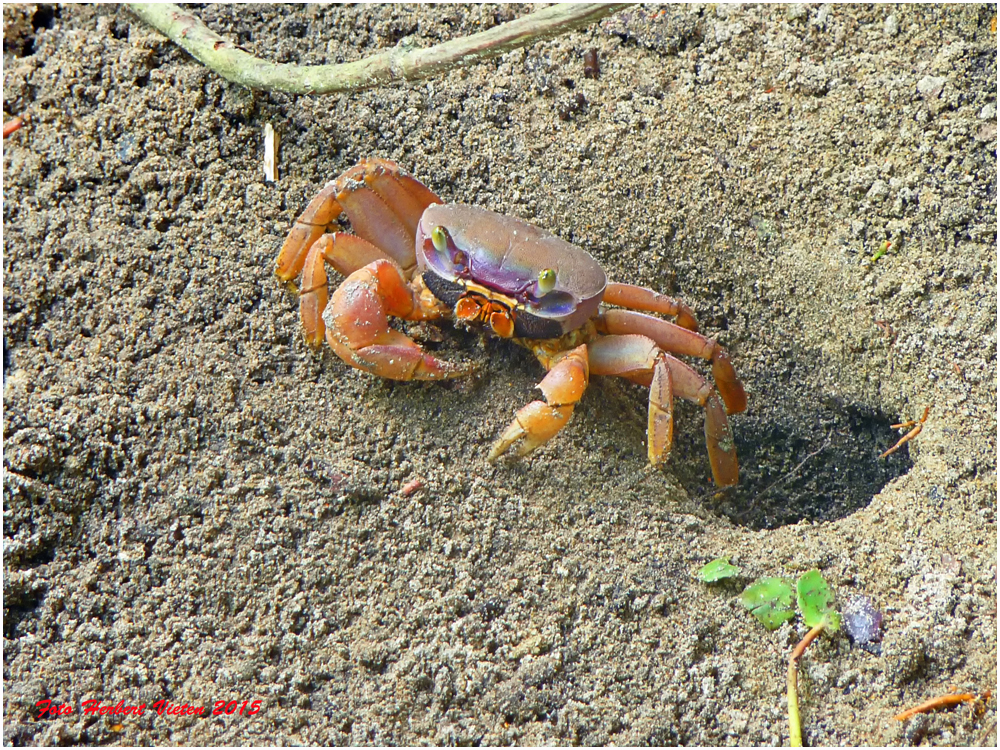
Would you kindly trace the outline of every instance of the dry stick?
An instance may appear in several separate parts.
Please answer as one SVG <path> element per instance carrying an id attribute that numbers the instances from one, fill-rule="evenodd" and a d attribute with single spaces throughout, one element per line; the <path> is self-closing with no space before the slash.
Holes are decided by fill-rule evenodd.
<path id="1" fill-rule="evenodd" d="M 354 62 L 332 65 L 301 66 L 294 64 L 274 64 L 256 57 L 209 29 L 194 15 L 173 4 L 132 3 L 128 6 L 141 19 L 161 32 L 209 68 L 228 80 L 253 89 L 301 94 L 322 94 L 361 90 L 400 80 L 419 80 L 450 69 L 490 59 L 519 48 L 575 30 L 620 10 L 630 4 L 570 4 L 551 6 L 486 31 L 426 48 L 417 48 L 402 44 L 387 52 Z"/>
<path id="2" fill-rule="evenodd" d="M 908 433 L 898 440 L 896 444 L 879 456 L 880 459 L 885 458 L 898 450 L 903 445 L 916 437 L 920 434 L 929 414 L 931 407 L 927 406 L 922 417 L 918 420 L 909 420 L 902 423 L 891 425 L 891 429 L 904 428 L 913 428 Z"/>
<path id="3" fill-rule="evenodd" d="M 994 721 L 990 728 L 983 734 L 977 742 L 976 745 L 980 747 L 986 747 L 986 741 L 992 733 L 996 730 L 998 722 Z"/>
<path id="4" fill-rule="evenodd" d="M 802 739 L 797 690 L 797 662 L 811 642 L 824 630 L 825 621 L 811 629 L 794 649 L 789 660 L 787 683 L 787 696 L 789 720 L 790 742 L 790 747 L 802 747 Z"/>
<path id="5" fill-rule="evenodd" d="M 988 700 L 991 694 L 990 690 L 979 696 L 971 693 L 955 694 L 950 694 L 933 698 L 919 705 L 902 712 L 893 718 L 897 721 L 903 721 L 915 715 L 932 711 L 941 708 L 945 708 L 964 703 L 974 703 L 980 700 Z"/>

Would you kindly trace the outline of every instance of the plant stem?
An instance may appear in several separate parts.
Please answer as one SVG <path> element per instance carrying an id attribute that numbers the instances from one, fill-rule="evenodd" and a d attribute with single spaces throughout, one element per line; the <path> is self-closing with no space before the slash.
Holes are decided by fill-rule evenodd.
<path id="1" fill-rule="evenodd" d="M 228 80 L 250 88 L 299 94 L 322 94 L 361 90 L 400 80 L 412 81 L 428 77 L 444 71 L 490 59 L 519 48 L 575 30 L 620 10 L 630 4 L 562 4 L 548 7 L 489 30 L 426 48 L 417 48 L 401 43 L 391 50 L 359 61 L 333 65 L 274 64 L 255 57 L 209 29 L 197 17 L 174 4 L 132 3 L 128 6 L 141 19 L 161 32 L 209 68 Z"/>
<path id="2" fill-rule="evenodd" d="M 812 628 L 794 649 L 789 660 L 787 684 L 787 696 L 789 720 L 790 747 L 802 747 L 802 739 L 797 690 L 797 661 L 815 638 L 819 636 L 825 626 L 825 622 Z"/>

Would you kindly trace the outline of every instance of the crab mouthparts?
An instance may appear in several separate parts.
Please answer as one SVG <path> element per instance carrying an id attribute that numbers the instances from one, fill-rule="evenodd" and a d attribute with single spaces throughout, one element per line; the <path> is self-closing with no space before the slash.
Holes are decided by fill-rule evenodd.
<path id="1" fill-rule="evenodd" d="M 468 293 L 460 298 L 455 305 L 455 314 L 458 319 L 470 323 L 477 323 L 489 326 L 497 336 L 510 339 L 514 334 L 514 328 L 513 315 L 509 307 L 500 302 L 475 293 Z"/>

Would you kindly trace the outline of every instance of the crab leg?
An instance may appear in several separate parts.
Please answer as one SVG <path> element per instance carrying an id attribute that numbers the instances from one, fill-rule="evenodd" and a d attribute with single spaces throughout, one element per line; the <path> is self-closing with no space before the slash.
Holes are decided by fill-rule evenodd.
<path id="1" fill-rule="evenodd" d="M 364 183 L 339 192 L 337 198 L 351 222 L 352 229 L 359 236 L 367 240 L 390 256 L 403 270 L 406 276 L 410 276 L 416 264 L 415 251 L 415 233 L 410 232 L 405 224 L 381 196 Z"/>
<path id="2" fill-rule="evenodd" d="M 669 454 L 672 441 L 672 400 L 675 395 L 704 407 L 706 441 L 714 479 L 718 486 L 729 486 L 738 483 L 738 463 L 732 435 L 724 409 L 714 389 L 706 383 L 694 369 L 662 350 L 655 340 L 641 335 L 611 335 L 599 339 L 589 345 L 590 368 L 594 374 L 622 376 L 649 387 L 648 451 L 650 463 L 656 465 L 663 462 Z"/>
<path id="3" fill-rule="evenodd" d="M 364 178 L 366 183 L 384 200 L 387 205 L 393 207 L 394 212 L 404 225 L 411 236 L 415 237 L 418 223 L 423 212 L 429 205 L 442 203 L 441 198 L 415 178 L 401 170 L 395 163 L 388 160 L 372 159 L 368 163 Z"/>
<path id="4" fill-rule="evenodd" d="M 549 440 L 563 428 L 572 415 L 575 405 L 583 395 L 589 380 L 588 353 L 586 345 L 582 345 L 553 360 L 550 370 L 536 387 L 544 393 L 545 401 L 535 400 L 519 410 L 510 425 L 492 447 L 487 460 L 492 463 L 505 453 L 519 440 L 523 440 L 518 447 L 516 455 L 525 456 Z"/>
<path id="5" fill-rule="evenodd" d="M 642 335 L 602 337 L 590 345 L 590 367 L 594 374 L 641 378 L 649 388 L 648 429 L 648 456 L 651 464 L 657 465 L 663 462 L 669 454 L 673 437 L 673 401 L 674 389 L 671 374 L 665 360 L 666 356 L 652 340 Z"/>
<path id="6" fill-rule="evenodd" d="M 305 340 L 311 347 L 319 346 L 324 339 L 325 327 L 321 316 L 328 302 L 328 279 L 324 263 L 328 263 L 345 277 L 377 260 L 388 260 L 387 256 L 368 241 L 354 235 L 339 232 L 332 234 L 325 234 L 315 241 L 307 254 L 302 272 L 299 294 L 300 312 Z"/>
<path id="7" fill-rule="evenodd" d="M 415 244 L 416 228 L 421 215 L 428 205 L 442 202 L 440 198 L 420 182 L 404 172 L 393 162 L 381 158 L 361 161 L 327 184 L 300 215 L 286 239 L 276 261 L 276 274 L 284 280 L 291 280 L 302 271 L 308 253 L 314 243 L 330 228 L 341 213 L 346 213 L 355 233 L 375 246 L 398 263 L 409 278 L 415 265 Z"/>
<path id="8" fill-rule="evenodd" d="M 685 303 L 649 289 L 633 285 L 611 282 L 606 287 L 603 299 L 605 303 L 637 310 L 660 313 L 675 316 L 676 324 L 686 329 L 697 332 L 698 326 L 693 313 Z"/>
<path id="9" fill-rule="evenodd" d="M 664 351 L 703 358 L 712 362 L 714 381 L 729 413 L 738 413 L 745 411 L 747 404 L 744 389 L 735 372 L 728 355 L 715 340 L 656 317 L 626 310 L 607 310 L 597 320 L 598 330 L 607 334 L 638 334 L 650 338 Z"/>
<path id="10" fill-rule="evenodd" d="M 426 308 L 421 297 L 408 285 L 400 268 L 391 260 L 377 260 L 351 274 L 334 293 L 322 316 L 326 326 L 326 339 L 336 354 L 349 365 L 384 378 L 403 380 L 431 380 L 458 377 L 470 373 L 470 367 L 441 360 L 425 352 L 409 337 L 389 327 L 389 315 L 410 320 L 423 320 L 440 317 L 441 307 Z"/>
<path id="11" fill-rule="evenodd" d="M 337 186 L 334 181 L 324 187 L 312 200 L 296 221 L 285 240 L 276 260 L 276 274 L 284 281 L 292 280 L 300 274 L 306 262 L 307 254 L 312 246 L 342 212 L 342 208 L 336 199 Z"/>

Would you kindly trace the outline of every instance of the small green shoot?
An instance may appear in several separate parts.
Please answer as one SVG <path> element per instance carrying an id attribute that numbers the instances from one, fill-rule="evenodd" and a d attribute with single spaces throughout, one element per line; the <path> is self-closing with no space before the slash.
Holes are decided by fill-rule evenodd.
<path id="1" fill-rule="evenodd" d="M 698 577 L 705 583 L 711 583 L 736 576 L 739 572 L 739 568 L 730 564 L 728 557 L 720 557 L 710 562 L 698 570 Z"/>
<path id="2" fill-rule="evenodd" d="M 887 254 L 892 245 L 892 242 L 888 240 L 884 240 L 880 245 L 876 251 L 872 258 L 872 263 L 876 262 L 885 255 Z"/>
<path id="3" fill-rule="evenodd" d="M 810 629 L 790 655 L 787 674 L 787 693 L 789 724 L 789 739 L 791 747 L 802 747 L 802 736 L 797 687 L 797 663 L 811 643 L 825 630 L 833 632 L 840 628 L 841 618 L 835 607 L 833 594 L 819 570 L 814 569 L 804 574 L 798 579 L 796 587 L 796 600 L 804 622 Z M 788 581 L 778 577 L 759 580 L 741 593 L 740 602 L 750 612 L 769 630 L 775 630 L 783 623 L 793 618 L 792 589 Z M 705 566 L 700 572 L 705 581 L 705 572 L 717 564 L 728 565 L 728 560 L 722 558 Z"/>
<path id="4" fill-rule="evenodd" d="M 749 587 L 741 594 L 740 603 L 749 611 L 769 630 L 775 630 L 784 622 L 794 617 L 794 611 L 792 603 L 792 589 L 788 582 L 781 578 L 768 578 L 757 582 Z"/>
<path id="5" fill-rule="evenodd" d="M 787 679 L 787 702 L 788 706 L 790 745 L 796 747 L 803 747 L 797 688 L 797 664 L 808 646 L 826 629 L 837 631 L 840 626 L 840 616 L 834 607 L 834 597 L 828 585 L 820 572 L 814 569 L 802 575 L 797 582 L 797 603 L 803 617 L 803 621 L 810 629 L 793 651 L 789 660 Z"/>
<path id="6" fill-rule="evenodd" d="M 797 583 L 797 601 L 798 607 L 802 614 L 805 625 L 812 628 L 822 624 L 827 629 L 834 632 L 840 629 L 840 616 L 834 606 L 834 600 L 832 592 L 820 572 L 814 569 L 801 576 Z"/>

